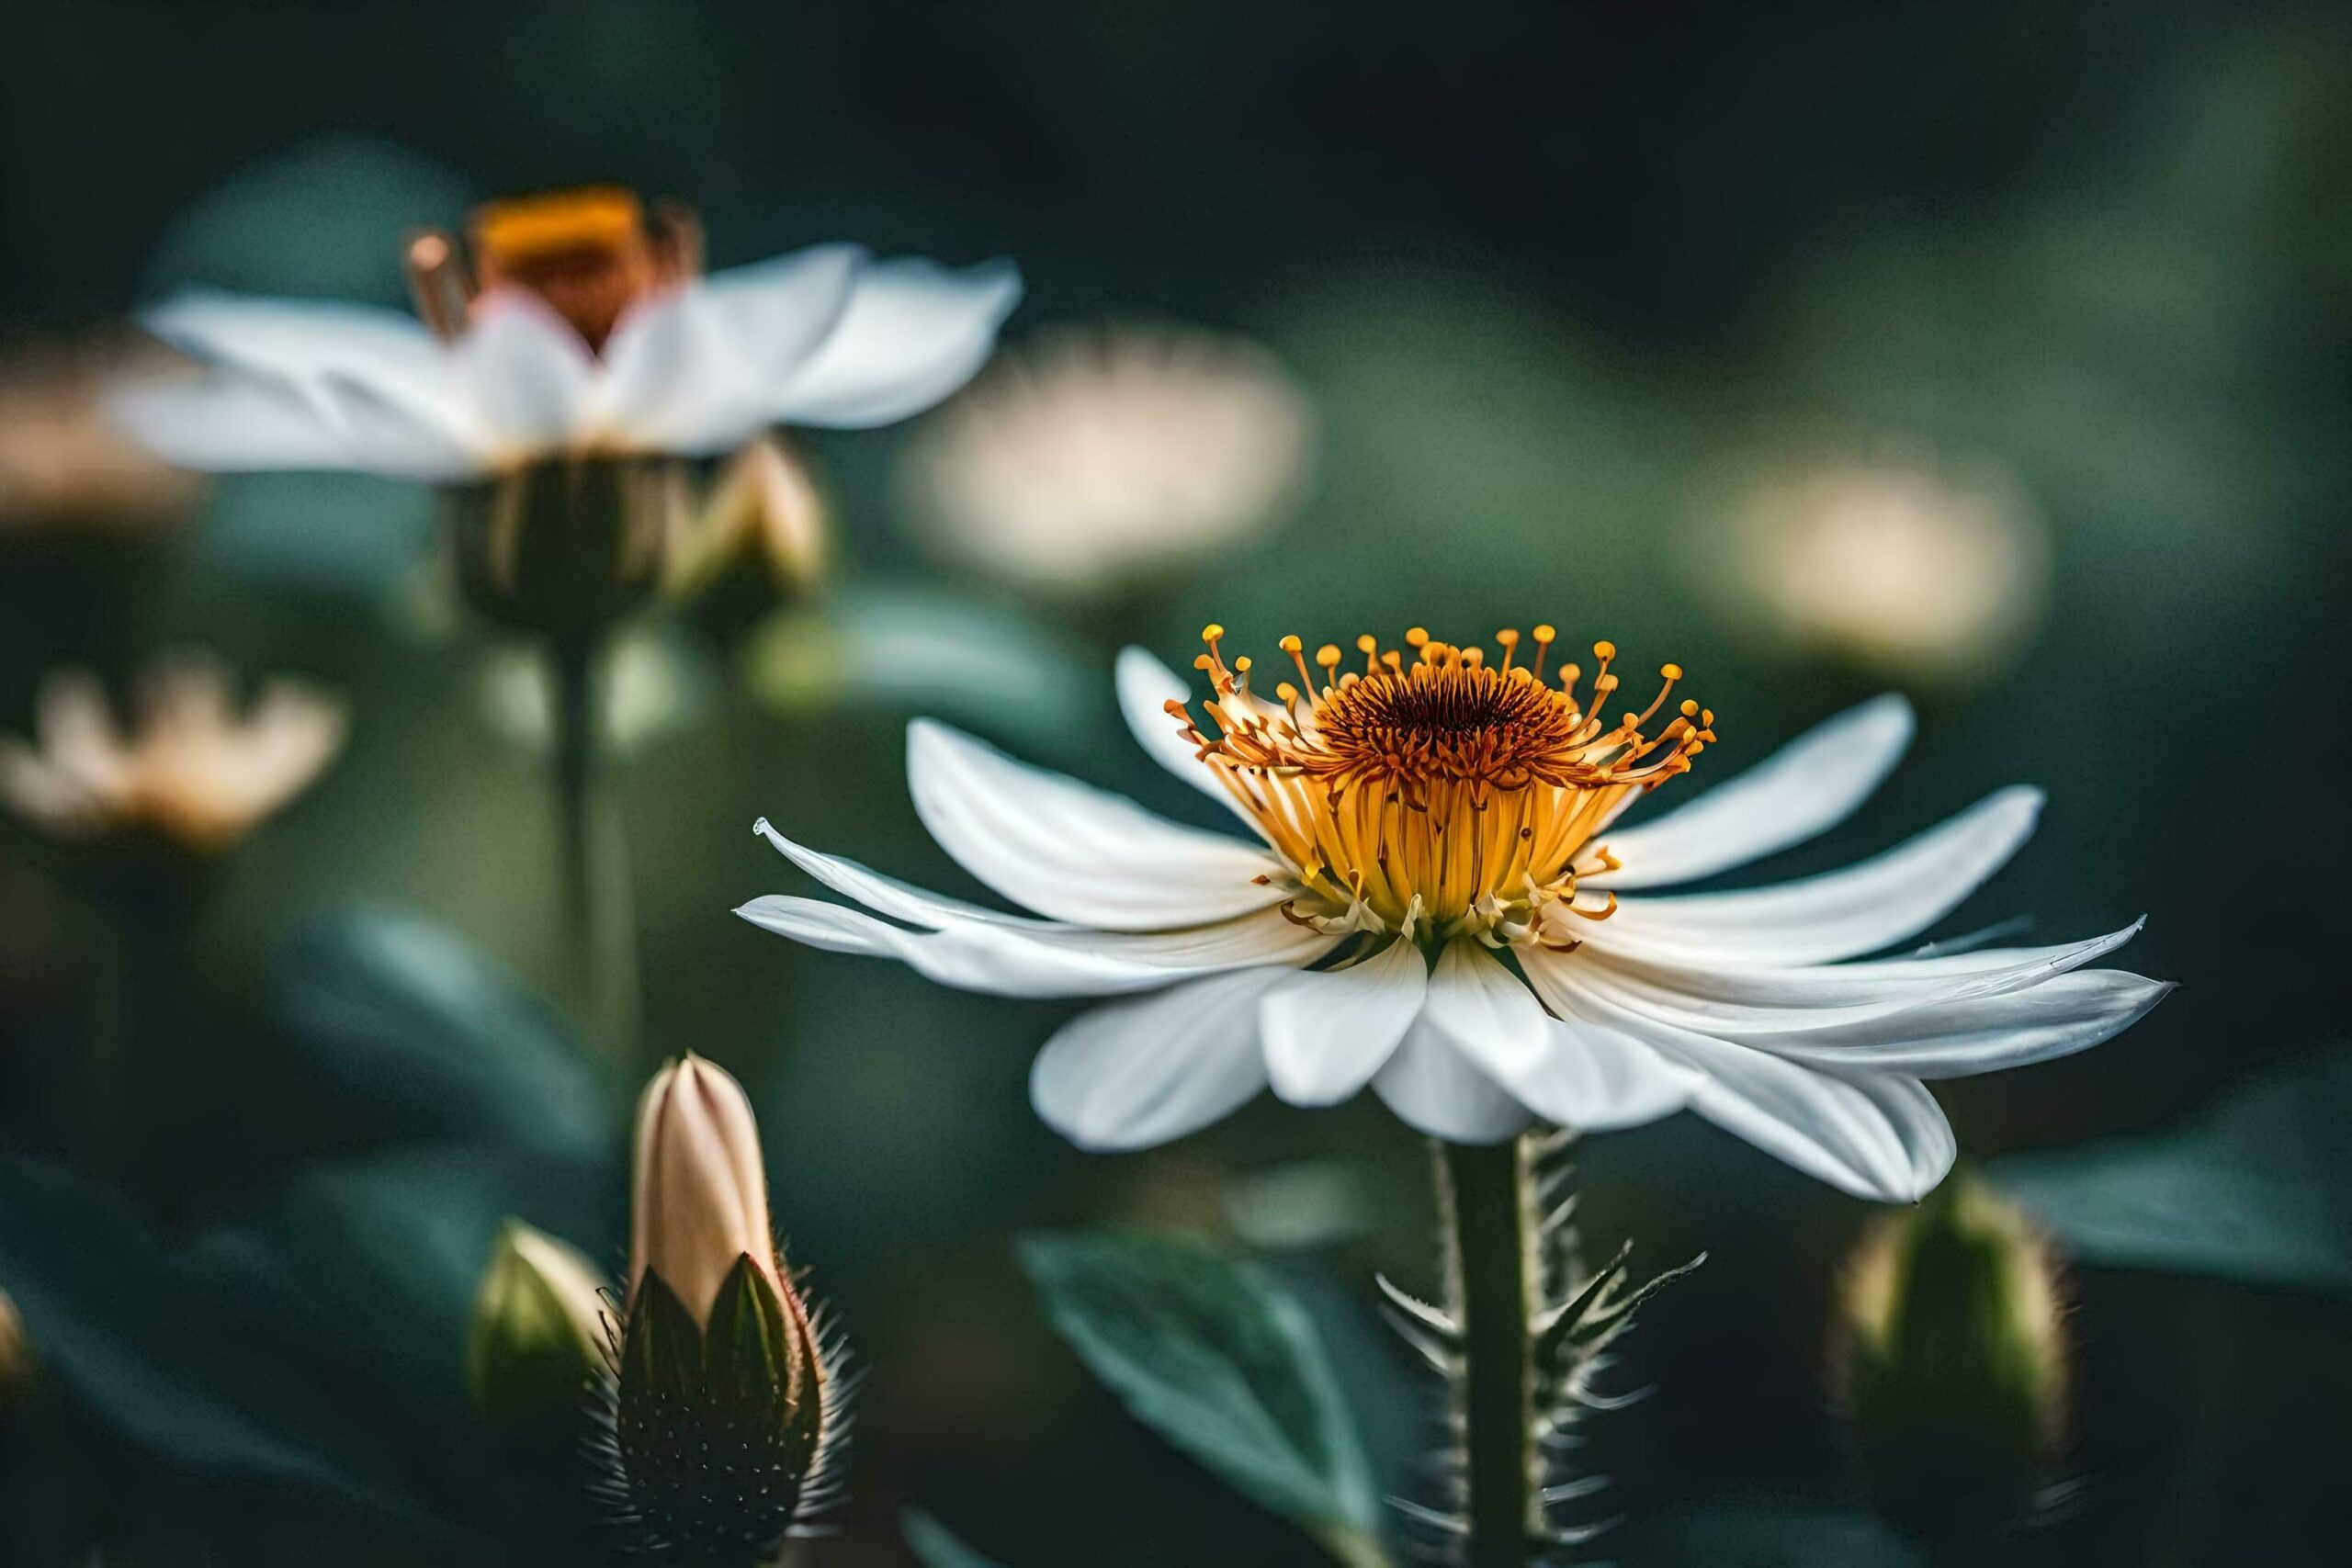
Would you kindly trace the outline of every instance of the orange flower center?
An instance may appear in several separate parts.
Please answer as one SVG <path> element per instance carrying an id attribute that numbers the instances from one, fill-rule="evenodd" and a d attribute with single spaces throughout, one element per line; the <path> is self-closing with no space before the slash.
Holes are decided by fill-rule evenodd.
<path id="1" fill-rule="evenodd" d="M 468 234 L 479 293 L 505 288 L 523 288 L 541 299 L 579 333 L 591 350 L 600 350 L 629 306 L 699 271 L 699 232 L 691 212 L 666 203 L 650 214 L 634 192 L 601 186 L 483 204 L 469 217 Z M 455 336 L 476 293 L 461 275 L 457 247 L 446 234 L 427 231 L 410 243 L 409 263 L 422 316 L 443 336 Z"/>
<path id="2" fill-rule="evenodd" d="M 1407 635 L 1411 658 L 1361 637 L 1363 669 L 1343 671 L 1338 646 L 1322 647 L 1311 672 L 1298 637 L 1282 639 L 1299 682 L 1280 681 L 1270 703 L 1250 690 L 1250 660 L 1224 660 L 1221 626 L 1208 626 L 1197 665 L 1211 680 L 1210 730 L 1202 729 L 1184 703 L 1169 705 L 1201 754 L 1298 877 L 1293 916 L 1339 929 L 1393 931 L 1431 941 L 1467 931 L 1496 942 L 1532 940 L 1570 946 L 1552 915 L 1605 918 L 1614 902 L 1578 904 L 1576 880 L 1616 864 L 1592 840 L 1635 794 L 1685 771 L 1713 736 L 1712 713 L 1686 699 L 1655 732 L 1649 729 L 1683 671 L 1667 664 L 1661 687 L 1645 709 L 1609 723 L 1601 712 L 1618 687 L 1612 644 L 1595 643 L 1596 672 L 1581 697 L 1582 670 L 1567 663 L 1551 682 L 1543 670 L 1555 631 L 1539 625 L 1531 663 L 1517 665 L 1518 632 L 1498 632 L 1500 662 L 1489 662 L 1484 649 L 1439 643 L 1418 627 Z"/>

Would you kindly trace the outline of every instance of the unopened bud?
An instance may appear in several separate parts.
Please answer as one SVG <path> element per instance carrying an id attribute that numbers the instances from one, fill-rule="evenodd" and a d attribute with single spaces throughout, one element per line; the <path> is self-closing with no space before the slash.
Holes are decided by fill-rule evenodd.
<path id="1" fill-rule="evenodd" d="M 447 491 L 458 580 L 468 601 L 494 622 L 570 646 L 587 646 L 601 638 L 616 620 L 650 601 L 662 582 L 668 543 L 689 502 L 690 485 L 684 460 L 662 455 L 620 454 L 558 457 L 534 461 L 492 478 Z"/>
<path id="2" fill-rule="evenodd" d="M 469 1387 L 478 1409 L 493 1427 L 515 1430 L 563 1424 L 588 1407 L 591 1391 L 607 1365 L 602 1280 L 585 1258 L 571 1247 L 516 1220 L 509 1220 L 502 1231 L 476 1296 L 468 1356 Z"/>
<path id="3" fill-rule="evenodd" d="M 669 545 L 663 592 L 673 599 L 690 598 L 723 575 L 747 552 L 759 555 L 776 581 L 787 591 L 805 592 L 820 584 L 832 558 L 831 508 L 805 459 L 780 436 L 771 433 L 752 441 L 726 463 L 712 486 L 703 508 L 676 530 Z"/>
<path id="4" fill-rule="evenodd" d="M 839 1387 L 817 1329 L 775 1246 L 756 1124 L 741 1086 L 720 1068 L 690 1055 L 659 1073 L 640 1100 L 637 1123 L 629 1303 L 618 1371 L 614 1427 L 617 1489 L 640 1547 L 661 1560 L 742 1566 L 760 1561 L 826 1492 L 822 1463 L 837 1435 Z"/>
<path id="5" fill-rule="evenodd" d="M 1841 1324 L 1834 1359 L 1865 1486 L 1874 1506 L 1891 1520 L 1931 1540 L 1979 1539 L 2031 1524 L 2046 1500 L 2064 1435 L 2068 1361 L 2057 1272 L 2048 1247 L 2013 1205 L 1962 1170 L 1915 1209 L 1882 1221 L 1850 1258 L 1841 1294 Z"/>

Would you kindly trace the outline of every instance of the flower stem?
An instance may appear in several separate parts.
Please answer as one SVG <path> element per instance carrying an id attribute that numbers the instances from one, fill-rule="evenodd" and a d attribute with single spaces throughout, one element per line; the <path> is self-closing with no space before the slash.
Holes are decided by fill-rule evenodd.
<path id="1" fill-rule="evenodd" d="M 600 744 L 603 646 L 597 642 L 556 641 L 548 649 L 554 697 L 553 761 L 559 803 L 563 886 L 577 978 L 589 1032 L 628 1082 L 642 1077 L 638 961 L 628 863 L 621 819 L 604 776 Z"/>
<path id="2" fill-rule="evenodd" d="M 1532 1328 L 1544 1289 L 1540 1220 L 1531 1148 L 1523 1138 L 1490 1147 L 1435 1144 L 1437 1186 L 1446 1237 L 1446 1271 L 1450 1303 L 1463 1334 L 1462 1371 L 1456 1393 L 1462 1436 L 1465 1568 L 1524 1568 L 1543 1530 Z"/>

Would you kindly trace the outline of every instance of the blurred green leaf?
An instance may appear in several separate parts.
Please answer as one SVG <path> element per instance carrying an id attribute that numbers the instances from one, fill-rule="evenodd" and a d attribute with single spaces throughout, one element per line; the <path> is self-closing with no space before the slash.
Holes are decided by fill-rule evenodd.
<path id="1" fill-rule="evenodd" d="M 773 709 L 789 716 L 877 706 L 980 727 L 1012 741 L 1049 747 L 1072 740 L 1071 726 L 1088 722 L 1108 709 L 1108 672 L 1069 637 L 1023 615 L 1009 598 L 994 604 L 944 590 L 900 585 L 850 584 L 816 607 L 781 612 L 760 627 L 745 652 L 745 675 L 752 690 Z"/>
<path id="2" fill-rule="evenodd" d="M 41 1367 L 100 1420 L 136 1446 L 200 1477 L 266 1483 L 334 1498 L 385 1528 L 422 1538 L 447 1536 L 398 1475 L 387 1433 L 337 1400 L 333 1391 L 297 1372 L 279 1344 L 227 1332 L 219 1298 L 196 1285 L 119 1196 L 60 1165 L 0 1155 L 0 1283 L 17 1304 Z"/>
<path id="3" fill-rule="evenodd" d="M 426 919 L 390 912 L 360 910 L 323 918 L 290 939 L 276 964 L 276 1002 L 303 1050 L 302 1067 L 325 1085 L 363 1132 L 388 1137 L 466 1139 L 514 1147 L 586 1152 L 607 1147 L 619 1121 L 603 1076 L 554 1010 L 462 937 Z"/>
<path id="4" fill-rule="evenodd" d="M 910 1508 L 901 1514 L 901 1527 L 908 1547 L 925 1568 L 998 1568 L 995 1563 L 963 1542 L 926 1511 Z"/>
<path id="5" fill-rule="evenodd" d="M 1829 1506 L 1802 1506 L 1792 1504 L 1737 1503 L 1663 1514 L 1629 1531 L 1616 1543 L 1628 1568 L 1927 1568 L 1927 1555 L 1869 1514 Z"/>
<path id="6" fill-rule="evenodd" d="M 1992 1163 L 1988 1172 L 2079 1260 L 2091 1265 L 2215 1278 L 2236 1283 L 2352 1296 L 2352 1048 L 2339 1048 L 2251 1077 L 2173 1128 L 2060 1150 L 2017 1155 Z"/>
<path id="7" fill-rule="evenodd" d="M 1139 1420 L 1250 1497 L 1309 1531 L 1346 1562 L 1378 1562 L 1382 1511 L 1363 1440 L 1332 1365 L 1302 1303 L 1263 1268 L 1203 1243 L 1170 1236 L 1099 1234 L 1026 1236 L 1020 1243 L 1021 1258 L 1057 1332 Z"/>

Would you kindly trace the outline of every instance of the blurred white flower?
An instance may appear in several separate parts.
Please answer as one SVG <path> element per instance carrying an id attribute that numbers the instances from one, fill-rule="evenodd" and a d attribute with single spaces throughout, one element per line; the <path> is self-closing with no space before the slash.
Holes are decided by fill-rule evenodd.
<path id="1" fill-rule="evenodd" d="M 1786 466 L 1753 482 L 1724 515 L 1719 530 L 1701 536 L 1695 553 L 1696 575 L 1734 616 L 1782 645 L 1826 653 L 1881 676 L 1936 682 L 1980 676 L 1996 670 L 2040 624 L 2047 598 L 2048 548 L 2041 525 L 2011 479 L 1987 466 L 1961 469 L 1923 458 L 1893 457 Z"/>
<path id="2" fill-rule="evenodd" d="M 923 427 L 910 444 L 899 476 L 903 503 L 916 528 L 944 557 L 1026 588 L 1073 594 L 1101 590 L 1214 553 L 1284 522 L 1301 499 L 1316 441 L 1316 422 L 1303 392 L 1267 352 L 1241 339 L 1191 332 L 1127 330 L 1056 335 L 1022 356 L 1007 356 Z"/>
<path id="3" fill-rule="evenodd" d="M 597 187 L 495 204 L 476 212 L 469 234 L 475 283 L 452 236 L 424 233 L 408 253 L 422 320 L 368 306 L 189 293 L 148 316 L 150 331 L 207 367 L 202 378 L 125 388 L 116 407 L 131 432 L 169 460 L 205 470 L 336 468 L 438 481 L 481 477 L 554 456 L 726 453 L 777 423 L 859 428 L 893 423 L 930 406 L 962 384 L 981 365 L 1022 289 L 1017 269 L 1000 261 L 953 273 L 926 260 L 872 261 L 857 245 L 828 244 L 705 277 L 698 230 L 689 212 L 666 205 L 648 213 L 631 193 Z"/>
<path id="4" fill-rule="evenodd" d="M 124 434 L 106 414 L 103 391 L 109 378 L 107 355 L 94 347 L 51 346 L 18 355 L 0 365 L 0 529 L 11 532 L 56 528 L 138 529 L 166 525 L 186 516 L 196 500 L 197 483 L 191 476 L 164 463 Z"/>
<path id="5" fill-rule="evenodd" d="M 340 749 L 346 727 L 342 704 L 292 680 L 272 680 L 244 714 L 234 710 L 228 675 L 210 660 L 187 655 L 154 671 L 142 689 L 140 723 L 129 733 L 119 727 L 96 677 L 85 671 L 60 671 L 45 681 L 38 704 L 39 746 L 0 736 L 0 798 L 19 815 L 61 838 L 89 839 L 153 832 L 199 852 L 216 852 L 231 847 L 312 783 Z"/>
<path id="6" fill-rule="evenodd" d="M 1498 660 L 1409 633 L 1410 658 L 1360 638 L 1361 669 L 1342 673 L 1340 649 L 1281 645 L 1297 676 L 1258 694 L 1248 659 L 1225 661 L 1215 626 L 1200 660 L 1213 689 L 1197 721 L 1186 682 L 1137 649 L 1121 657 L 1119 691 L 1131 729 L 1155 759 L 1241 818 L 1250 840 L 1185 828 L 1077 782 L 1028 767 L 931 720 L 910 729 L 910 783 L 918 813 L 939 844 L 995 892 L 1037 913 L 1015 916 L 928 892 L 758 828 L 808 874 L 866 908 L 778 895 L 739 909 L 752 922 L 821 949 L 898 960 L 937 982 L 999 995 L 1114 997 L 1064 1026 L 1036 1059 L 1032 1098 L 1047 1122 L 1089 1148 L 1142 1147 L 1187 1134 L 1268 1089 L 1294 1105 L 1332 1105 L 1368 1087 L 1417 1130 L 1460 1144 L 1498 1143 L 1539 1119 L 1592 1131 L 1635 1124 L 1687 1107 L 1820 1180 L 1883 1201 L 1917 1199 L 1950 1168 L 1953 1134 L 1924 1081 L 2023 1066 L 2093 1046 L 2140 1018 L 2169 987 L 2129 974 L 2085 968 L 2139 928 L 2065 945 L 1843 963 L 1905 942 L 1967 897 L 2024 842 L 2039 815 L 2040 792 L 2014 786 L 1876 858 L 1838 872 L 1770 886 L 1658 897 L 1646 890 L 1704 879 L 1809 840 L 1848 817 L 1896 761 L 1913 728 L 1901 698 L 1866 702 L 1679 810 L 1623 832 L 1612 824 L 1646 792 L 1683 773 L 1714 737 L 1708 710 L 1670 698 L 1678 666 L 1645 709 L 1603 716 L 1618 700 L 1612 646 L 1596 643 L 1597 670 L 1544 672 L 1553 628 L 1537 626 L 1528 664 L 1516 632 L 1498 633 Z"/>

